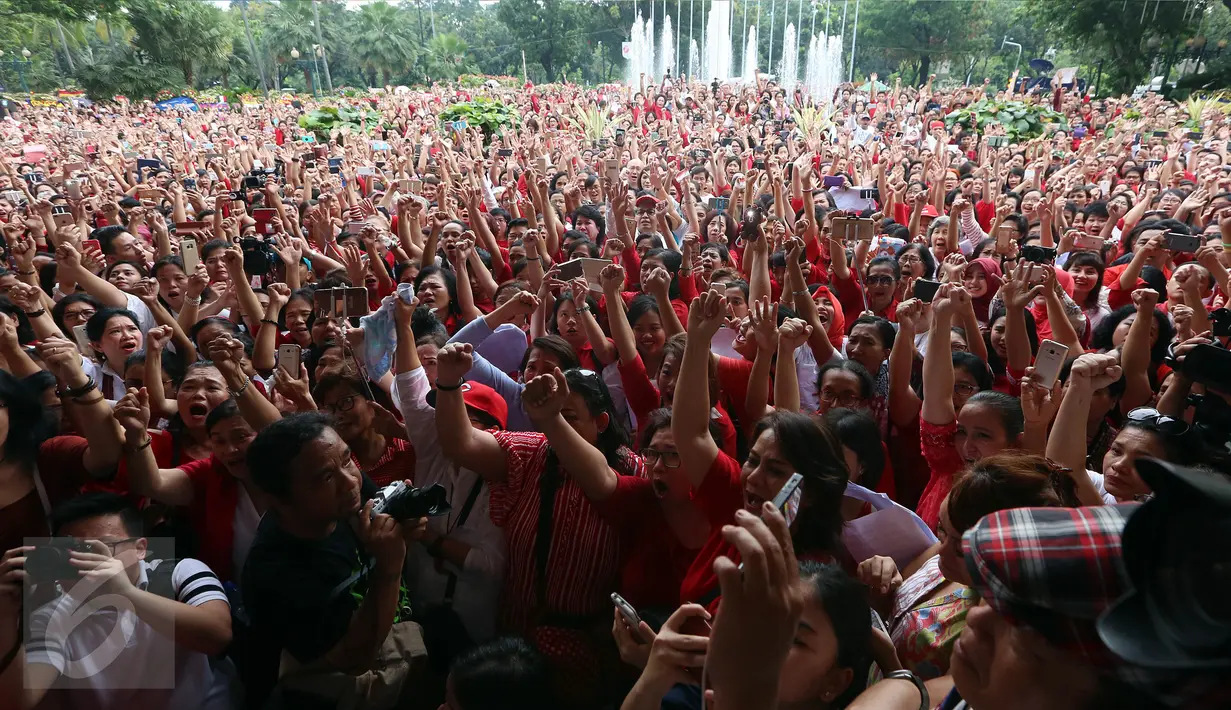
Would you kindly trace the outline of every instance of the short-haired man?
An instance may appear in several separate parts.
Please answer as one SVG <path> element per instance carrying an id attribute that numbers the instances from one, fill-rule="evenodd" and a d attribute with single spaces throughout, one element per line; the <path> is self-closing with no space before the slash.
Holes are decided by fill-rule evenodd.
<path id="1" fill-rule="evenodd" d="M 296 664 L 324 672 L 338 672 L 358 676 L 371 669 L 396 623 L 410 620 L 409 598 L 401 579 L 407 544 L 421 537 L 426 527 L 426 518 L 399 522 L 387 515 L 370 515 L 375 486 L 361 474 L 349 447 L 329 424 L 330 418 L 318 413 L 291 415 L 264 428 L 249 446 L 247 457 L 251 480 L 270 497 L 270 506 L 259 526 L 241 576 L 241 589 L 255 638 L 267 645 L 255 652 L 266 661 L 283 652 L 282 668 Z"/>
<path id="2" fill-rule="evenodd" d="M 0 646 L 17 654 L 0 675 L 0 694 L 7 708 L 32 708 L 39 706 L 52 688 L 65 708 L 223 709 L 235 707 L 231 673 L 219 672 L 210 658 L 224 652 L 232 638 L 230 607 L 221 582 L 205 564 L 195 559 L 147 560 L 147 540 L 143 537 L 141 515 L 128 499 L 113 493 L 91 492 L 69 500 L 51 510 L 53 535 L 72 538 L 91 551 L 68 551 L 69 563 L 79 571 L 77 578 L 41 579 L 43 571 L 55 571 L 32 561 L 46 551 L 27 546 L 8 551 L 0 562 L 0 631 Z M 68 590 L 32 612 L 25 645 L 18 648 L 22 581 L 36 584 L 36 594 L 46 585 Z"/>

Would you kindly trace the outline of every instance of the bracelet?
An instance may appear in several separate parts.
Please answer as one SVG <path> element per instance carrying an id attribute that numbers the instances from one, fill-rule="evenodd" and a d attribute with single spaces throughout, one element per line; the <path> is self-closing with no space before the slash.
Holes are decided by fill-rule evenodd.
<path id="1" fill-rule="evenodd" d="M 80 387 L 76 388 L 66 388 L 62 390 L 56 390 L 57 397 L 62 398 L 67 397 L 72 399 L 76 399 L 84 396 L 97 387 L 96 383 L 92 376 L 87 375 L 87 382 Z"/>
<path id="2" fill-rule="evenodd" d="M 100 391 L 97 397 L 87 400 L 73 399 L 73 403 L 80 405 L 91 405 L 105 400 L 105 396 L 103 396 Z"/>
<path id="3" fill-rule="evenodd" d="M 806 288 L 801 290 L 796 290 L 792 292 L 792 295 L 797 296 L 803 296 L 811 298 L 811 294 Z"/>
<path id="4" fill-rule="evenodd" d="M 931 707 L 929 694 L 927 689 L 923 682 L 919 677 L 909 670 L 902 669 L 890 672 L 884 675 L 884 679 L 899 679 L 909 681 L 917 688 L 921 695 L 920 710 L 927 710 Z"/>
<path id="5" fill-rule="evenodd" d="M 30 312 L 26 312 L 25 315 L 29 318 L 37 318 L 42 316 L 46 314 L 46 308 L 41 308 L 37 310 Z"/>
<path id="6" fill-rule="evenodd" d="M 233 398 L 237 399 L 245 393 L 249 387 L 251 383 L 251 379 L 245 379 L 244 384 L 237 390 L 231 390 L 228 386 L 228 392 Z"/>
<path id="7" fill-rule="evenodd" d="M 269 324 L 278 327 L 278 322 L 275 320 L 262 318 L 259 322 L 263 324 Z"/>
<path id="8" fill-rule="evenodd" d="M 30 269 L 32 270 L 18 270 L 17 273 L 21 275 L 33 275 L 37 273 L 36 270 Z"/>
<path id="9" fill-rule="evenodd" d="M 132 452 L 135 452 L 143 450 L 151 446 L 153 440 L 152 436 L 147 435 L 147 436 L 144 442 L 131 449 Z"/>
<path id="10" fill-rule="evenodd" d="M 202 297 L 198 296 L 196 297 L 185 297 L 184 302 L 187 305 L 195 305 L 199 306 L 202 302 Z"/>
<path id="11" fill-rule="evenodd" d="M 437 379 L 436 386 L 437 391 L 455 391 L 460 389 L 465 382 L 464 377 L 455 384 L 450 386 L 441 384 Z"/>

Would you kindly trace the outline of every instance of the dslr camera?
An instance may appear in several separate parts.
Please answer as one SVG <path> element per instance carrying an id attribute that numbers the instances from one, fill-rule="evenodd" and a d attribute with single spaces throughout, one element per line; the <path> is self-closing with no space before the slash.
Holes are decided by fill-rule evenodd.
<path id="1" fill-rule="evenodd" d="M 251 276 L 264 276 L 270 274 L 274 267 L 281 263 L 281 259 L 270 244 L 262 240 L 250 237 L 245 237 L 240 240 L 243 257 L 244 271 Z"/>
<path id="2" fill-rule="evenodd" d="M 1025 260 L 1041 264 L 1054 262 L 1057 255 L 1057 249 L 1053 247 L 1045 247 L 1037 245 L 1029 245 L 1022 248 L 1021 253 L 1021 257 Z"/>
<path id="3" fill-rule="evenodd" d="M 36 547 L 25 555 L 24 568 L 32 583 L 47 583 L 59 580 L 78 579 L 80 570 L 71 564 L 70 552 L 92 552 L 91 548 L 85 543 L 72 538 L 53 538 L 47 543 Z"/>
<path id="4" fill-rule="evenodd" d="M 396 481 L 381 489 L 374 498 L 375 502 L 372 508 L 372 515 L 387 514 L 399 522 L 424 517 L 435 517 L 447 514 L 451 509 L 446 490 L 442 485 L 434 484 L 426 488 L 418 488 L 401 481 Z"/>

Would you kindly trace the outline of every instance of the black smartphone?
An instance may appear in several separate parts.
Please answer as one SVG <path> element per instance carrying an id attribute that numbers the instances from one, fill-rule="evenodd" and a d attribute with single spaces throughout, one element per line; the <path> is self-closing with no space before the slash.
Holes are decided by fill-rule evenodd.
<path id="1" fill-rule="evenodd" d="M 919 278 L 914 282 L 914 296 L 924 303 L 931 303 L 933 300 L 941 284 L 937 281 Z"/>
<path id="2" fill-rule="evenodd" d="M 513 155 L 512 149 L 498 149 L 497 155 L 501 157 L 509 157 Z"/>

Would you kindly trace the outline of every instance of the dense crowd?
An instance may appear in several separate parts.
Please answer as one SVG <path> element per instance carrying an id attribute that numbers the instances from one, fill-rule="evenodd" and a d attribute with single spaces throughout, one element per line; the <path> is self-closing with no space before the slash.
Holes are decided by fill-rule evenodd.
<path id="1" fill-rule="evenodd" d="M 367 133 L 311 134 L 296 121 L 314 102 L 181 112 L 125 103 L 77 108 L 12 107 L 0 124 L 0 224 L 5 262 L 0 281 L 0 691 L 7 707 L 174 708 L 297 707 L 558 708 L 1081 708 L 1212 707 L 1228 700 L 1226 679 L 1174 665 L 1161 671 L 1106 640 L 1100 619 L 1129 589 L 1119 538 L 1177 466 L 1217 480 L 1231 439 L 1231 311 L 1230 122 L 1217 106 L 1196 117 L 1157 96 L 1094 98 L 1064 91 L 1014 96 L 990 86 L 879 88 L 875 75 L 866 86 L 842 84 L 817 121 L 808 99 L 762 78 L 755 86 L 642 81 L 640 90 L 562 86 L 472 90 L 444 87 L 351 100 L 381 113 Z M 1051 105 L 1068 116 L 1037 138 L 1015 139 L 994 121 L 976 133 L 944 117 L 985 97 Z M 516 105 L 520 120 L 496 135 L 437 114 L 479 93 Z M 600 137 L 584 112 L 606 116 Z"/>

